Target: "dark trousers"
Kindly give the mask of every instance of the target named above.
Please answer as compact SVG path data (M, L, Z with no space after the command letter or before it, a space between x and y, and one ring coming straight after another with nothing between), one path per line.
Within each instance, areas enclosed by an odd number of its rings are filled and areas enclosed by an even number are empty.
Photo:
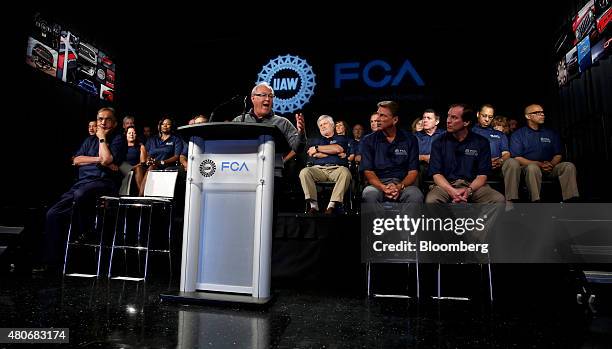
M44 242L42 260L46 264L59 265L63 256L63 251L67 237L71 216L73 214L73 233L85 233L91 230L93 226L95 211L95 201L97 197L104 195L113 195L117 194L117 187L112 180L105 178L91 180L81 180L76 183L65 193L60 197L59 201L48 210L46 217L46 221Z

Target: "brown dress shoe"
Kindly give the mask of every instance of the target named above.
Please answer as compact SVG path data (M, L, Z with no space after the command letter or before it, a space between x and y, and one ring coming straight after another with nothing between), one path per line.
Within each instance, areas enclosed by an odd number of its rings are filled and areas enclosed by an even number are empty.
M334 209L335 208L329 207L325 210L325 213L323 214L328 215L333 215L334 213Z

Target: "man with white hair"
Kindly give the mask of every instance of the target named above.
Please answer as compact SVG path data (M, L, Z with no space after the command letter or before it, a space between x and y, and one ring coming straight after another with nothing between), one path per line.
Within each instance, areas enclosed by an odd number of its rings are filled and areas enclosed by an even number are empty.
M317 124L322 137L309 140L309 147L307 152L315 165L302 169L299 175L300 180L306 199L309 203L309 207L306 213L315 214L319 212L319 208L317 200L316 182L329 181L335 182L330 201L325 211L325 215L330 215L340 208L345 193L350 185L351 175L348 166L348 162L346 157L340 157L339 154L346 153L348 146L348 140L346 136L335 134L334 119L328 115L322 115L317 119Z
M296 127L286 118L274 114L273 109L274 92L271 86L265 82L260 82L251 90L251 100L253 104L253 108L244 116L241 115L234 118L232 122L242 122L259 123L277 126L286 139L293 152L299 153L305 143L304 124L304 119L301 113L295 114L296 122ZM282 159L278 156L275 166L275 176L280 177L283 166L283 162L289 159L294 154L290 152L290 155Z

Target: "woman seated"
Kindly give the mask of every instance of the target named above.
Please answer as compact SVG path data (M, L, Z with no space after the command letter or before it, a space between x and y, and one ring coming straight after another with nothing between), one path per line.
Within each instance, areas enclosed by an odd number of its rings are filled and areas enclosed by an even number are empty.
M147 152L145 147L138 139L136 130L134 126L129 126L127 129L126 136L128 148L127 147L126 161L132 168L130 169L134 171L139 196L142 196L144 192L144 185L145 164L147 160Z

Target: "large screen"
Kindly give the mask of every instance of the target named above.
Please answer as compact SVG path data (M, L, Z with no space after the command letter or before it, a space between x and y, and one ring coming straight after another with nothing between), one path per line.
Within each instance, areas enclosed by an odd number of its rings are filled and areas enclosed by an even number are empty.
M34 25L28 40L26 55L27 64L47 74L55 77L78 88L86 93L97 96L102 99L112 102L115 94L115 63L105 52L69 30L69 28L64 28L57 24L49 22L37 14L34 19Z

